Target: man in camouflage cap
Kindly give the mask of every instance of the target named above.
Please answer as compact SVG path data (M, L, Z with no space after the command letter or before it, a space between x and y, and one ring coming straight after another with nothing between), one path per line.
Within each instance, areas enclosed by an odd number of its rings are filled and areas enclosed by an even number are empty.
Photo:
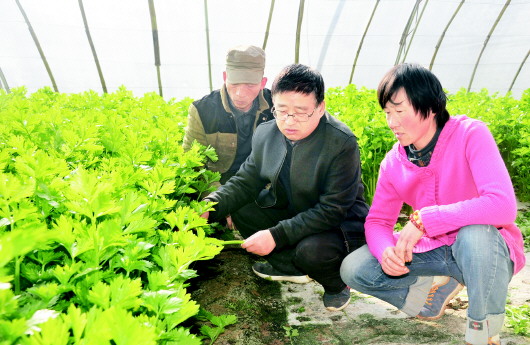
M261 48L250 45L240 45L228 50L226 58L226 68L223 74L224 83L221 88L192 103L189 108L188 122L183 143L184 147L187 151L195 141L205 146L212 146L216 151L218 158L217 162L207 161L208 169L221 173L221 185L235 174L251 152L251 141L254 130L261 123L273 119L271 111L272 103L270 90L264 88L268 79L264 77L265 59L265 53Z

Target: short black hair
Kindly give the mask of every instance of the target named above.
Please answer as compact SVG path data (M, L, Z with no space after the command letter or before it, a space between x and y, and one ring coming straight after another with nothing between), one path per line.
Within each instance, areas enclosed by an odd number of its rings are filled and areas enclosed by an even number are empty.
M283 68L281 72L276 77L272 85L271 90L272 96L279 93L293 91L297 93L308 94L314 93L316 99L317 105L321 104L324 101L325 91L324 81L322 75L315 69L302 64L292 64Z
M449 119L449 114L446 109L447 97L438 78L428 69L418 64L407 63L403 63L395 66L384 76L379 85L377 90L379 105L384 109L386 105L402 87L405 91L410 103L415 111L419 112L422 118L427 118L431 110L436 115L435 118L438 129L441 128Z

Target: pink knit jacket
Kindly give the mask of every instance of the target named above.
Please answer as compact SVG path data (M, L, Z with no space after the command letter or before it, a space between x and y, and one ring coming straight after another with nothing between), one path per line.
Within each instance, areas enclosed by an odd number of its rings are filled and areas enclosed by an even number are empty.
M491 224L498 228L510 251L510 257L514 264L514 274L523 269L525 262L523 242L521 231L514 223L517 211L516 198L510 178L493 137L487 127L483 122L462 115L451 117L442 130L430 161L428 167L419 167L408 161L404 147L396 143L381 163L379 178L373 202L365 224L367 241L371 253L380 261L385 247L394 246L400 233L392 232L403 203L410 204L415 211L419 209L426 233L414 247L414 252L425 252L441 246L453 244L460 227L476 224Z

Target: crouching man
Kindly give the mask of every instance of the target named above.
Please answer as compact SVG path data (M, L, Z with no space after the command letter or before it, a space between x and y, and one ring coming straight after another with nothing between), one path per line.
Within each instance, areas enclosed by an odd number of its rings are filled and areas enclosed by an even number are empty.
M364 188L361 181L360 156L356 138L347 126L326 112L324 97L324 80L319 72L305 65L293 64L284 68L276 78L272 86L273 114L276 120L263 123L257 128L252 141L252 152L237 173L215 192L209 195L205 200L216 202L215 211L201 215L213 222L230 215L236 228L246 240L242 246L247 251L264 257L266 261L253 264L253 271L260 277L271 280L305 283L313 279L322 285L325 291L323 301L326 308L332 311L344 309L350 301L350 290L341 279L339 271L342 260L350 252L365 244L364 223L368 208L363 196Z

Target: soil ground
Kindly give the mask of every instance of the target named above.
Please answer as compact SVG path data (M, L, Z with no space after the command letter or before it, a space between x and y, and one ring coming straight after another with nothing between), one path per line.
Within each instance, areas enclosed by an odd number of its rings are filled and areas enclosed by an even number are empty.
M198 263L194 268L198 270L199 276L190 288L192 299L198 302L201 306L215 315L232 314L237 316L238 322L234 325L228 326L215 342L216 345L266 345L367 344L394 345L417 344L435 344L446 345L463 343L465 312L467 297L465 289L459 294L444 317L435 321L424 321L408 317L390 305L375 298L352 291L352 300L349 306L340 312L327 312L321 301L323 290L317 283L299 284L273 282L262 279L252 273L251 266L259 257L246 253L242 248L227 248L212 260ZM509 304L520 305L530 303L530 253L527 253L527 265L524 270L514 277L510 285ZM530 337L515 336L510 329L504 329L501 335L503 345L530 345ZM204 340L204 344L209 344L209 340Z

